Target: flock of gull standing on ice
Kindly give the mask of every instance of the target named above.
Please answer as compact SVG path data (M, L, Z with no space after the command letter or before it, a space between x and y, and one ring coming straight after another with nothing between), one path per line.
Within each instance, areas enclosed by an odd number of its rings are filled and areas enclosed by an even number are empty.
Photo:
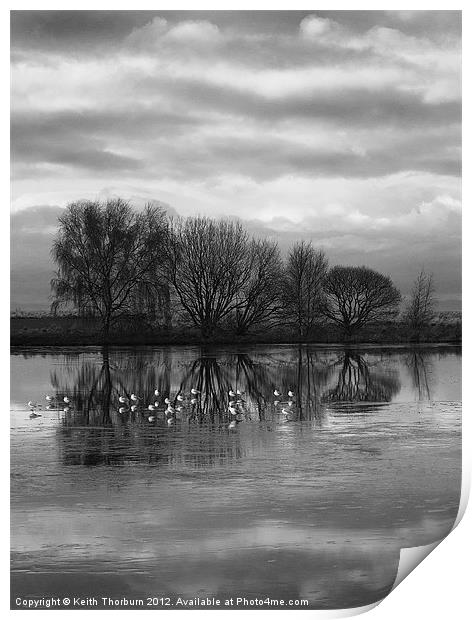
M185 405L189 404L193 406L197 405L201 396L201 392L195 388L192 388L188 397L180 393L172 400L168 397L164 398L165 411L157 411L161 405L159 400L154 400L154 402L143 406L143 399L132 393L129 398L121 395L118 399L118 412L122 414L147 412L149 422L155 421L156 416L163 413L167 423L170 427L178 419ZM234 390L230 389L228 392L229 400L227 409L230 415L229 429L233 429L245 418L241 409L244 402L243 396L244 392L238 389ZM72 408L71 400L67 395L61 399L46 394L46 409L54 408L58 410L62 409L63 413L68 413ZM287 395L289 399L285 404L290 408L282 407L282 412L288 422L293 418L290 409L293 405L294 391L288 390ZM30 418L42 417L38 410L42 408L42 404L30 400L27 404L31 411ZM278 405L283 394L276 388L273 392L275 399L273 404ZM154 398L158 399L161 395L157 388L154 392Z

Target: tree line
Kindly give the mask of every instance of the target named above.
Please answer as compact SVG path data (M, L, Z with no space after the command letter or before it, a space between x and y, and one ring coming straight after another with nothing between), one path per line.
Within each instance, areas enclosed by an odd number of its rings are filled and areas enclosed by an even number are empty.
M206 339L222 328L233 330L236 335L245 335L254 330L264 331L282 326L289 327L299 338L307 338L320 323L327 321L339 327L348 339L368 323L392 320L398 315L402 297L390 277L365 266L330 266L324 252L305 241L296 242L283 259L276 241L251 237L239 222L205 217L169 218L161 207L148 204L142 212L135 211L127 201L119 198L105 201L81 201L70 203L59 219L59 227L50 253L58 269L51 283L53 312L62 307L73 308L82 316L99 317L105 339L123 319L131 317L164 317L164 323L168 328L177 315L186 324L198 329ZM430 323L434 315L433 278L422 271L415 282L403 319L418 333Z

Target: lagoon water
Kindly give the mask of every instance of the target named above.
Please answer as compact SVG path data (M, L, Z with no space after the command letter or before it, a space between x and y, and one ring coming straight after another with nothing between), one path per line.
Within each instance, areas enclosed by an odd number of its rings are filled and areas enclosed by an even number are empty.
M461 469L461 349L442 346L419 348L256 346L252 347L174 347L131 349L17 349L11 355L11 518L12 598L30 596L139 598L156 597L155 606L174 605L177 597L307 600L306 609L344 608L369 604L387 595L396 577L400 548L428 544L448 534L455 519L460 499ZM229 430L228 390L243 391L236 428ZM163 397L174 399L178 392L186 397L172 424L165 419ZM135 393L142 399L138 412L119 412L118 396ZM152 421L147 408L157 387L162 394ZM29 400L42 401L41 417L30 418ZM45 393L56 396L60 405L45 409ZM191 387L201 392L192 404L189 394ZM70 410L64 411L63 397L71 399Z

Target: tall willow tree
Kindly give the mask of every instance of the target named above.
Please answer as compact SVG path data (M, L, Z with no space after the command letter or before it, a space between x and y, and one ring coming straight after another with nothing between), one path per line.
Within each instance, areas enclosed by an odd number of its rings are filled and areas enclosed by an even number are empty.
M117 198L105 202L93 201L82 201L71 203L59 219L59 229L52 248L52 257L57 266L56 276L51 282L53 297L52 310L56 311L60 306L73 307L82 315L99 316L106 341L113 325L122 317L136 313L151 312L159 301L167 297L162 275L167 228L165 212L159 207L148 205L143 212L135 212L127 201Z

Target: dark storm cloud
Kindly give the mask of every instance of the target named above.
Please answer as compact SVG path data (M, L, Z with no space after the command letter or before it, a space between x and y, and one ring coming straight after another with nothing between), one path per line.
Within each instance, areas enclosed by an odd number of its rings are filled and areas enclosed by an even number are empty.
M140 169L143 165L141 161L109 151L104 148L95 148L85 145L65 143L57 143L52 140L39 140L29 139L23 141L15 140L12 146L12 163L19 161L23 164L56 164L62 166L78 167L93 172L102 173L108 171L114 172L133 171Z
M237 28L250 33L263 33L273 35L292 34L296 32L301 21L315 12L313 11L113 11L80 11L76 10L60 11L29 11L13 10L11 14L11 37L14 45L18 46L60 50L67 52L73 43L85 48L91 45L115 44L126 37L133 29L141 27L158 17L164 18L171 23L177 23L184 20L204 20L213 22L223 28L233 29ZM399 28L411 36L442 37L448 34L459 36L461 31L461 11L360 11L315 11L318 16L335 20L360 34L375 26Z
M29 113L12 114L11 129L11 144L12 162L17 172L23 177L29 173L33 176L44 173L41 164L45 163L85 169L97 174L108 172L119 172L124 173L142 171L150 162L140 160L140 145L149 140L151 133L160 139L173 137L186 131L188 127L196 122L189 116L161 113L143 110L107 111L95 110L84 112L67 110L56 113L33 114ZM128 147L130 143L137 144L138 154L135 158L111 151L106 146L116 142L117 135Z
M147 77L134 80L135 87L146 96L165 92L181 104L185 101L185 107L192 105L192 109L209 110L269 123L296 119L318 121L352 127L412 127L435 126L460 122L461 106L460 101L444 101L425 103L420 93L408 92L393 88L387 88L377 91L367 88L355 87L347 91L341 87L327 92L309 92L277 98L266 96L229 85L218 85L210 82L203 77L192 79L168 79L160 77Z
M272 180L288 175L311 177L365 179L379 177L403 171L417 171L456 176L460 174L460 160L455 152L439 156L434 150L430 153L418 148L416 135L411 140L395 146L386 151L380 147L361 153L316 148L293 142L269 138L255 142L251 139L234 137L230 140L223 138L216 138L207 141L204 147L195 147L184 152L178 147L168 146L165 151L157 150L150 159L148 170L150 174L162 173L177 176L183 179L210 177L218 177L230 169L235 173L260 181ZM438 136L436 140L443 147L448 138Z
M135 28L143 25L153 18L154 12L148 11L137 12L123 11L79 11L75 10L53 11L24 11L16 10L11 12L11 37L13 49L31 49L43 51L54 51L64 53L91 53L99 47L115 46L117 41L122 39Z
M145 137L149 137L151 131L157 135L174 136L185 132L201 123L201 119L190 114L184 114L168 113L154 109L135 107L134 109L112 110L65 110L57 112L51 112L33 113L29 112L17 113L13 110L11 118L11 135L13 144L25 142L29 140L38 140L57 139L62 136L65 141L73 141L84 136L97 137L112 139L118 135L125 136L127 140L141 140Z
M382 149L377 149L361 154L353 152L325 152L291 143L284 143L275 141L255 145L250 141L234 140L230 143L213 145L215 160L234 165L240 173L250 175L256 178L272 178L289 174L298 174L302 176L321 176L369 178L391 174L405 170L427 171L441 174L460 175L460 163L456 156L435 158L422 152L418 153L415 148L392 149L386 152Z

